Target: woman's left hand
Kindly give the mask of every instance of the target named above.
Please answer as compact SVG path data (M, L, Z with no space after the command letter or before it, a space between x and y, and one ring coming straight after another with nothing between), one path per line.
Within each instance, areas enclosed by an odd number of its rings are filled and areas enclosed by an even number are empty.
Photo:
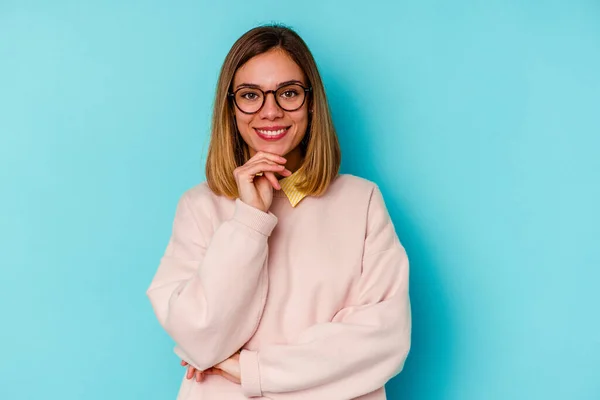
M214 366L212 369L214 371L218 374L231 381L238 384L241 384L241 372L239 360L240 352L236 353L226 360Z
M202 375L220 375L234 383L241 384L241 373L239 361L240 352L236 353L226 360L200 373ZM197 373L188 373L188 379L193 379L199 371L194 371ZM189 364L182 360L182 365L194 369ZM201 377L196 377L196 379L199 383L202 380L203 376Z

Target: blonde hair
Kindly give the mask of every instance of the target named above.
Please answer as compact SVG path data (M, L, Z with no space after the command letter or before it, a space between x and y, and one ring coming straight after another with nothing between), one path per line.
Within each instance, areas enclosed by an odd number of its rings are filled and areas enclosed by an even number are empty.
M315 61L307 45L297 33L288 27L277 25L268 25L255 28L247 32L236 41L225 58L217 84L212 121L211 135L206 165L206 176L208 185L215 194L235 198L239 196L233 173L235 168L244 164L249 158L250 153L248 147L237 130L232 103L228 95L236 72L243 65L252 58L273 49L282 49L295 61L305 74L312 91L307 105L312 112L309 116L309 121L306 134L301 144L304 157L303 163L299 169L300 178L296 187L307 195L318 196L323 194L338 173L341 161L341 152L336 132L332 120L323 84Z

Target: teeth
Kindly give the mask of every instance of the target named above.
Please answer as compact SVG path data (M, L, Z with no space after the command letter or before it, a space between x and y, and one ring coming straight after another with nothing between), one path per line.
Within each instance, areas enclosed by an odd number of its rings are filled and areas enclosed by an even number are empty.
M276 131L264 130L257 129L257 131L261 133L262 134L270 136L276 136L281 134L287 129L281 129Z

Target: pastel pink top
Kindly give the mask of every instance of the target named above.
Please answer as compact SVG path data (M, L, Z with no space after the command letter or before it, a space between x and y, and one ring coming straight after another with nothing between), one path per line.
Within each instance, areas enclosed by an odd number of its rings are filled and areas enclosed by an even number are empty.
M201 370L214 366L240 350L241 386L217 375L208 375L202 383L183 378L178 397L182 400L243 400L249 398L280 400L303 399L313 400L386 399L384 384L401 371L410 348L411 318L409 295L409 264L405 251L398 238L379 189L374 183L351 175L338 175L322 197L306 197L294 209L282 191L275 191L272 206L267 214L242 202L215 195L204 182L187 191L179 201L168 246L147 293L160 323L176 343L175 352L184 360ZM184 376L186 370L174 362L173 368L181 368Z

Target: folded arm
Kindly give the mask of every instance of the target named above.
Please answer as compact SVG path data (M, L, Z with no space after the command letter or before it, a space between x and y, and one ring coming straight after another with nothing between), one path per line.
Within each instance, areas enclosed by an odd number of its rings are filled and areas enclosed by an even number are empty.
M265 213L236 199L234 218L222 223L213 233L209 217L198 218L190 205L190 201L185 194L179 202L173 226L172 235L157 272L147 292L155 312L160 323L177 344L176 353L197 369L204 370L227 358L241 348L253 335L262 314L268 288L267 272L265 268L268 253L267 240L278 220L272 213Z
M374 188L369 209L362 273L355 286L350 305L338 312L331 322L314 325L302 332L292 343L265 346L255 351L242 350L240 358L242 385L245 394L249 397L264 395L279 399L350 399L364 395L380 388L401 370L410 348L411 318L408 284L409 269L407 256L396 235L379 190Z

